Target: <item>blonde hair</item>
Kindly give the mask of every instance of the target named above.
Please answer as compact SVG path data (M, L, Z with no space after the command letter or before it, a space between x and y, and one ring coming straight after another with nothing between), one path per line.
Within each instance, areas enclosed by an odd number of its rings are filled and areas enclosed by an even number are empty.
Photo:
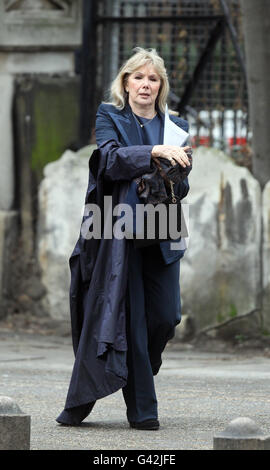
M155 49L144 49L139 46L132 50L136 51L121 67L116 77L111 84L110 93L110 104L112 104L119 109L123 109L125 106L128 98L128 94L125 90L125 86L129 75L134 72L139 68L147 64L153 65L160 78L161 82L159 93L157 97L157 105L162 112L165 112L165 108L169 91L169 83L165 66L164 61L157 53Z

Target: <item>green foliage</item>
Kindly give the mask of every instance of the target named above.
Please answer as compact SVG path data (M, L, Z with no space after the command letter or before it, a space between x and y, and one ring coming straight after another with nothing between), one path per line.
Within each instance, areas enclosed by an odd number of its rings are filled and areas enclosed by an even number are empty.
M234 336L234 340L239 343L243 343L246 339L247 341L247 336L246 336L242 334L239 334Z
M270 336L270 331L268 329L264 328L262 330L262 335L266 336Z
M79 103L78 96L78 88L76 83L61 83L59 78L58 83L36 83L33 99L33 118L34 126L33 145L31 159L31 167L37 175L40 180L43 169L46 164L59 158L69 145L75 142L78 138Z
M235 305L233 304L230 305L230 311L229 309L228 316L231 318L233 318L237 316L237 309Z

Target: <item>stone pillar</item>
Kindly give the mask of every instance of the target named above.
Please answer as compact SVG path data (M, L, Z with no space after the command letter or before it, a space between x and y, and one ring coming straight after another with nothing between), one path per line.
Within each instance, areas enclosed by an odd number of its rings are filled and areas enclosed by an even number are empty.
M13 83L16 74L47 73L74 73L74 50L81 45L81 0L70 1L66 0L57 2L45 0L9 1L3 0L0 4L0 98L1 102L0 117L0 137L1 141L0 160L0 209L8 210L12 208L14 196L14 172L12 118Z
M26 223L31 226L32 222L22 209L23 205L21 198L28 199L32 197L31 192L32 181L30 177L28 185L21 181L22 168L17 168L19 159L17 149L14 149L13 107L17 78L22 75L31 76L38 74L50 76L56 74L69 77L75 74L74 52L81 45L82 27L82 0L1 0L0 5L0 140L1 144L0 151L0 294L0 317L4 315L3 296L5 289L4 277L8 277L6 260L7 256L7 244L9 244L9 228L14 234L17 229L18 214L20 215L22 244L28 237L29 230L23 234ZM35 242L31 239L22 248L22 253L26 255L28 246L33 247ZM26 115L26 120L30 117ZM30 171L27 166L26 171Z
M14 82L13 76L7 73L0 74L0 140L1 144L0 153L0 319L4 314L4 307L2 301L7 285L5 278L5 273L7 266L6 260L7 260L8 245L10 246L12 223L16 231L17 213L11 210L13 205L14 195L14 173L13 150L12 115L13 84Z
M14 186L13 152L12 116L13 79L12 75L5 73L0 75L0 100L1 104L0 111L0 140L1 144L0 165L0 210L10 210L13 204Z
M12 398L4 396L0 396L0 450L30 450L30 427L31 419L30 415L24 414L16 403Z

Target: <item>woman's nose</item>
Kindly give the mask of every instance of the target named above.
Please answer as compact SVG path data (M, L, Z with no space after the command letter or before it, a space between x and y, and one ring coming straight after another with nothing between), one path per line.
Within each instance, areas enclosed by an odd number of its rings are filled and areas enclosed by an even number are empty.
M149 87L149 81L146 77L143 82L143 87Z

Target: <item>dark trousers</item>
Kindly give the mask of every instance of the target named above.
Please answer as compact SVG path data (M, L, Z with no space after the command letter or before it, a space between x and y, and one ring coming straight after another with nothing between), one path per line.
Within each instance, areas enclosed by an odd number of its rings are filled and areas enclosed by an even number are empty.
M157 374L161 364L161 356L166 344L174 335L175 326L180 322L181 314L179 276L180 260L168 265L164 264L159 245L155 245L145 248L135 249L129 240L129 263L127 297L127 334L128 352L127 356L128 370L128 378L127 385L122 389L127 409L127 420L138 422L158 417L157 401L153 376Z

